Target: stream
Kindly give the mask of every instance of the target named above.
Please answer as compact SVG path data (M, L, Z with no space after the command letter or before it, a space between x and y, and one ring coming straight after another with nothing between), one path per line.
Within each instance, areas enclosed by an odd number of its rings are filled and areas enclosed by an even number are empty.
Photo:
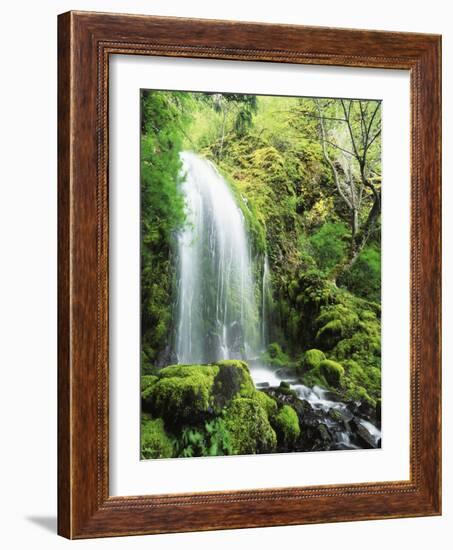
M269 393L294 407L299 414L301 425L316 432L319 424L324 424L329 435L321 443L325 450L341 450L367 448L379 448L381 444L381 431L374 416L374 411L368 411L355 403L345 403L339 400L334 393L317 386L311 388L304 385L296 378L291 375L290 369L271 367L263 364L258 360L252 360L248 362L252 378L256 388ZM295 393L287 396L281 394L281 387L283 381L283 385ZM301 408L298 401L306 406Z

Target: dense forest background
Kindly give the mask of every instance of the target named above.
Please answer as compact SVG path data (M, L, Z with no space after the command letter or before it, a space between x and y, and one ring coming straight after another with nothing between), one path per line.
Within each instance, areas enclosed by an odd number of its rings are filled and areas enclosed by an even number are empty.
M173 259L175 236L187 221L180 187L183 178L180 151L190 150L212 160L229 183L244 215L252 241L254 258L268 257L271 280L269 344L263 358L270 364L295 368L306 385L318 385L340 393L344 399L358 400L375 409L380 408L380 312L381 110L379 101L258 96L237 94L142 91L141 165L142 235L142 375L150 379L171 362L175 273ZM257 280L261 279L262 260L256 262Z

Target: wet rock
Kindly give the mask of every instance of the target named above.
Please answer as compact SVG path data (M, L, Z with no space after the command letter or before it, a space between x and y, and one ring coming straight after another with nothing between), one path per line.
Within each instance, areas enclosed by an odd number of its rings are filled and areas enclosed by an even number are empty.
M157 356L156 365L158 369L160 369L168 365L176 364L178 362L176 354L172 349L171 345L167 345Z
M359 447L367 449L373 449L378 448L378 444L375 438L365 426L361 423L359 419L353 418L349 424L354 434L358 441ZM379 441L379 447L380 445L380 439Z
M219 364L219 369L218 373L214 379L213 388L213 392L215 396L216 405L220 408L222 408L231 401L231 400L240 390L244 375L242 370L236 365L234 361L230 361L231 364Z
M376 408L370 403L366 401L362 401L359 405L357 409L357 412L361 417L366 419L374 423L376 422Z
M264 391L271 397L275 399L282 404L288 404L292 405L298 401L297 393L291 389L288 383L282 381L279 387L266 389Z
M380 430L381 428L381 402L382 401L378 400L376 406L376 425L377 425Z
M280 378L285 379L289 379L292 383L296 383L297 379L295 375L294 369L289 367L282 367L284 368L280 368L276 371L276 375Z

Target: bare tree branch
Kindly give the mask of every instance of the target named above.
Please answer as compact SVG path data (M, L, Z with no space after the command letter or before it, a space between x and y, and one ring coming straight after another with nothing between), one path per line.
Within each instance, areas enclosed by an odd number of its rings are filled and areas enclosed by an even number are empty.
M349 208L351 209L353 208L351 203L344 193L341 187L337 170L335 166L328 153L326 145L326 133L324 125L324 120L321 113L321 107L318 99L314 99L315 103L318 109L319 115L319 127L320 125L322 140L321 138L323 154L325 159L331 168L334 179L335 184L338 191L341 197Z

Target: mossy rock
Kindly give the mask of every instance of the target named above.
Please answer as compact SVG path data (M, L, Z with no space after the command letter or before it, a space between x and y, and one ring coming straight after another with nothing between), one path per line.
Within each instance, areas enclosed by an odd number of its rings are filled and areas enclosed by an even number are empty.
M268 418L270 421L276 414L278 409L277 402L271 397L265 393L256 389L253 395L253 399L259 403L261 407L265 410Z
M343 339L337 343L332 352L335 356L341 360L346 359L351 359L363 364L380 368L381 343L380 330L372 330L376 328L368 326L366 330L362 325L361 329L348 338Z
M323 388L328 388L329 386L328 382L323 374L320 370L320 366L319 365L302 374L302 380L303 384L309 387L319 386Z
M366 403L372 407L376 407L376 400L370 396L366 388L362 386L352 385L346 390L345 397L350 400L359 403Z
M340 319L335 319L328 322L319 329L316 335L316 340L327 349L331 349L338 342L343 338L345 331L343 323Z
M320 372L324 377L329 385L338 388L341 386L341 381L344 375L344 369L341 364L331 360L326 359L319 364L319 368Z
M300 429L299 420L296 411L289 405L284 405L275 416L272 423L277 435L279 445L289 447L296 441L300 434Z
M321 350L315 349L310 349L305 352L299 365L299 371L306 372L313 368L318 367L322 361L326 359L325 354Z
M254 384L252 379L246 362L239 360L222 360L215 364L219 370L214 380L213 389L212 387L215 408L218 410L226 406L236 394L241 393L241 395L251 395L255 390Z
M289 356L283 351L281 347L278 343L274 342L269 345L266 351L262 356L262 360L270 365L278 367L282 367L291 366L291 362Z
M141 431L141 458L144 459L169 458L173 456L174 450L174 442L165 429L164 422L161 418L151 419L147 417L142 418Z
M276 446L276 434L270 424L265 410L256 399L238 397L233 400L227 409L224 417L225 425L230 434L232 448L233 454L249 454L266 453L274 451Z
M219 371L218 366L206 365L175 365L164 368L160 372L159 379L150 388L147 401L150 405L155 415L163 418L170 424L196 420L212 410L214 403L212 390L215 378Z
M355 308L355 304L351 302L348 306L344 303L337 303L323 308L322 311L316 320L318 326L324 326L333 321L340 320L344 331L349 331L354 330L360 320Z
M272 343L268 345L267 351L271 359L274 359L282 355L282 351L281 346L277 343Z
M364 400L372 405L379 399L381 392L381 371L378 367L363 366L356 361L352 360L347 360L342 363L345 369L344 385L346 392L346 398L355 401Z
M235 361L231 360L209 365L174 365L166 367L160 371L157 379L148 379L142 382L146 387L142 395L146 397L146 405L153 414L164 419L168 425L174 426L202 421L219 414L237 394L253 396L255 389L246 363L242 361Z
M141 397L146 406L147 405L148 405L149 396L151 391L151 389L154 384L158 379L158 377L153 375L143 375L141 378L140 382L141 390Z

